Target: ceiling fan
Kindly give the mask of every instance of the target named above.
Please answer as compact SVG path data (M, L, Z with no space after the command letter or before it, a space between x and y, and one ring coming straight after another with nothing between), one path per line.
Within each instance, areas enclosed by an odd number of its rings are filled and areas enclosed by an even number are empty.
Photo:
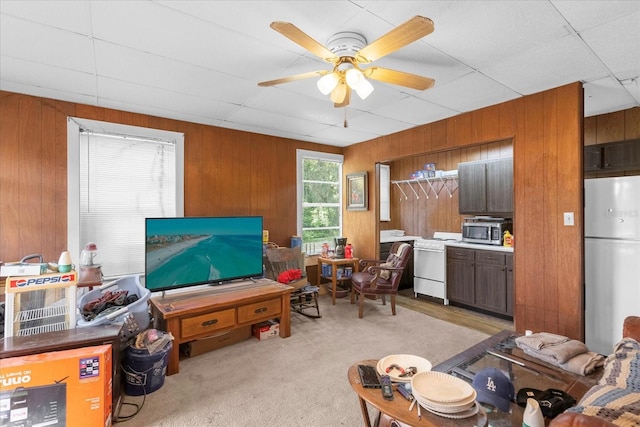
M361 67L387 55L433 32L434 26L432 19L420 16L415 16L367 45L364 37L360 34L349 32L338 33L329 39L327 48L309 36L294 25L287 22L272 22L270 27L325 61L333 64L333 70L318 70L258 83L262 88L314 77L321 77L317 83L318 89L325 95L329 94L331 100L336 108L349 106L352 88L364 100L374 89L368 79L399 85L422 91L433 86L435 82L433 79L405 72L374 66L366 68Z

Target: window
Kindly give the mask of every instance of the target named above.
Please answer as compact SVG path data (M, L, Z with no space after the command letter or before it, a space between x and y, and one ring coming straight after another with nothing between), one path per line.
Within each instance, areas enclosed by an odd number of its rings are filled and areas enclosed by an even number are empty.
M308 254L317 254L321 252L322 244L326 242L333 246L335 237L342 237L342 170L343 156L334 154L301 150L297 150L297 189L298 211L297 216L298 228L298 235L302 236L303 250Z
M143 273L145 269L145 218L183 216L183 134L69 117L68 124L68 248L77 266L81 252L87 242L94 242L100 251L103 275L107 278Z

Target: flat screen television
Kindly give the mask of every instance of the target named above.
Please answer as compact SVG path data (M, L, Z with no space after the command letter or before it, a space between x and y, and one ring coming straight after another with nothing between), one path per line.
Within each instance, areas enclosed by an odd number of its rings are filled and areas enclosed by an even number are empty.
M197 217L145 218L145 287L153 292L206 284L217 285L233 280L261 276L263 272L263 243L262 238L263 218L259 216L240 216L236 217Z

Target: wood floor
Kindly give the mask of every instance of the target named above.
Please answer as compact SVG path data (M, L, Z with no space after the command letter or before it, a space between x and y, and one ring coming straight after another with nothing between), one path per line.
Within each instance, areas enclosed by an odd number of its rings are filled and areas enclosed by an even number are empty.
M425 296L414 297L413 289L403 289L398 292L395 302L399 305L431 316L457 325L466 327L480 331L488 334L493 335L505 329L514 330L513 322L469 310L459 307L448 305L443 305L442 302Z

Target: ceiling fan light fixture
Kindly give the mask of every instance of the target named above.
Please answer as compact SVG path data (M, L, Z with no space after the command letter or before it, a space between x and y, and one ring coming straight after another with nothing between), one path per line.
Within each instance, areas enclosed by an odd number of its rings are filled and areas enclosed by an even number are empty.
M357 88L361 83L364 79L364 77L363 73L359 70L355 68L351 68L346 71L346 80L348 85L353 89L357 89Z
M363 100L367 98L374 90L374 88L372 84L365 78L363 78L359 84L355 89L355 90L359 97Z
M338 73L334 72L327 74L320 78L317 82L317 86L319 90L323 95L327 95L333 91L339 83L340 79Z

